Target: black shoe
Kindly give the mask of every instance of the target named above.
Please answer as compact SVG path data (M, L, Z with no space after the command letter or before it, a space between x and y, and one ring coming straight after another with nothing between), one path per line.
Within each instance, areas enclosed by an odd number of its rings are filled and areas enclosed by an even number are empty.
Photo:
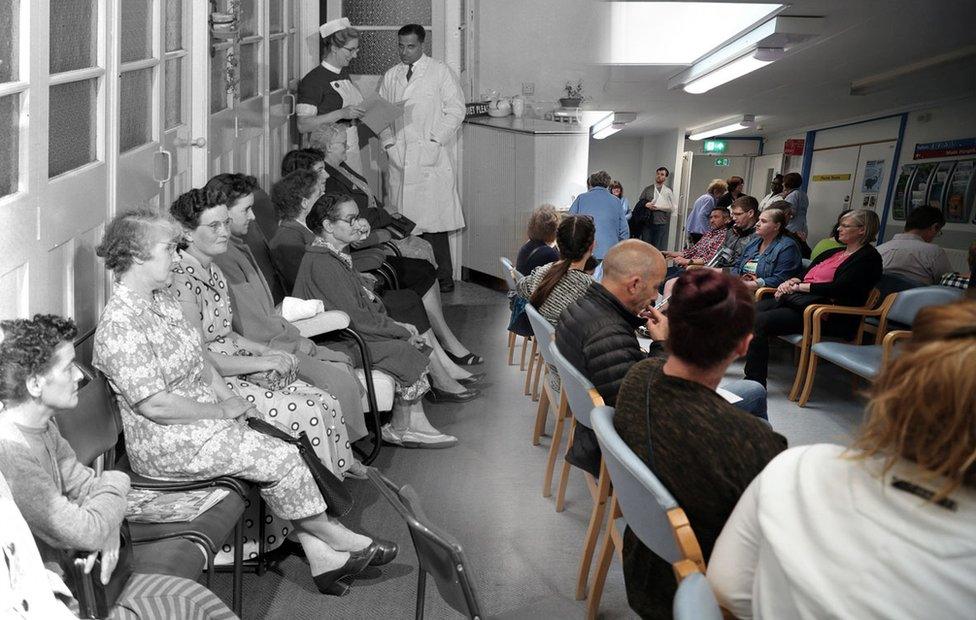
M337 569L321 573L312 577L320 593L333 596L342 596L348 593L351 586L339 580L359 574L371 563L378 551L372 546L358 552L350 552L349 558L344 565Z
M467 355L461 356L457 356L445 349L445 352L454 363L460 366L466 366L479 365L484 363L484 358L469 352Z
M466 378L456 380L462 385L469 386L478 383L487 376L487 373L476 373Z
M453 393L438 389L432 386L425 396L431 403L451 402L466 402L474 399L481 395L477 389L468 389L463 392L457 393Z
M351 555L356 554L372 554L372 559L369 564L371 566L381 566L387 564L397 557L398 551L398 546L395 542L378 539L374 539L374 542L364 549L355 552L351 552Z

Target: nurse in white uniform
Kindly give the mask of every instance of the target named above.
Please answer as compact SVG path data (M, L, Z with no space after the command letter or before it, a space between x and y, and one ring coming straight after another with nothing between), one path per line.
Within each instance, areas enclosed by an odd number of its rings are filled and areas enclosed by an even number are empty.
M348 18L341 18L324 23L319 29L324 45L324 56L322 62L303 77L299 84L296 105L297 125L300 133L310 133L323 124L338 122L347 125L347 164L362 175L362 165L359 146L358 121L364 114L363 95L350 78L348 66L357 55L359 47L359 32L351 26Z

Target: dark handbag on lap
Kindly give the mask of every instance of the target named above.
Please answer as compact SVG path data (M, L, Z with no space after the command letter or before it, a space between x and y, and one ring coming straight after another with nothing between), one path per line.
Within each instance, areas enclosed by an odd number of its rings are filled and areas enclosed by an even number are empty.
M327 514L336 517L345 516L353 506L353 499L350 493L343 485L340 479L327 468L315 453L310 441L304 431L300 432L297 438L274 425L256 417L250 417L247 421L250 428L265 435L284 441L297 447L300 455L309 469L327 505Z
M101 584L101 556L97 558L90 572L85 574L85 564L90 552L84 551L67 551L62 560L62 568L65 574L65 581L79 605L79 618L96 619L107 618L132 574L132 544L127 522L123 521L120 528L119 559L107 585Z
M392 216L392 220L386 227L393 235L399 239L403 239L410 235L416 226L416 223L404 216L399 214Z

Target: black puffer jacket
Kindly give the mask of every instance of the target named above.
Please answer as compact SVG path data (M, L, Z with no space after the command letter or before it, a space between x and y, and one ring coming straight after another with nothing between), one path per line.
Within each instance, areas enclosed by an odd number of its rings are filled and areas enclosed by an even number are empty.
M615 406L618 390L629 369L636 363L648 357L641 351L634 330L646 322L633 314L599 283L593 283L582 297L571 304L564 310L556 327L555 342L560 353L592 383L608 406ZM572 447L566 458L570 463L587 471L595 476L599 476L600 451L593 431L578 425ZM650 356L664 355L664 350L660 343L651 343Z

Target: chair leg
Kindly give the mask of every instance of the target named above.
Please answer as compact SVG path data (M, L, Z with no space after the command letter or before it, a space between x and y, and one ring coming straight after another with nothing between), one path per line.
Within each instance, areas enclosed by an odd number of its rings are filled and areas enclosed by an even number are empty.
M551 492L552 480L554 473L555 464L559 451L563 429L568 413L568 400L563 390L560 396L560 401L556 416L553 434L548 456L543 486L543 497L551 497Z
M418 576L417 595L415 616L416 620L423 620L425 613L426 576L426 572L421 568L418 567Z
M525 380L524 391L524 395L528 396L531 395L531 382L538 356L537 341L533 338L529 360L528 369Z
M798 406L803 407L807 404L810 395L812 391L817 365L818 357L811 352L807 371L803 389L798 401Z
M548 416L550 405L549 390L544 386L541 392L537 411L535 424L532 439L532 445L537 447L540 443L540 436L544 433L546 420Z
M801 344L800 349L800 359L797 368L794 382L788 397L792 401L796 401L803 386L803 382L805 378L809 355L810 355L808 345Z
M564 511L565 496L571 465L564 457L562 469L557 491L556 508L556 513ZM573 444L577 422L574 416L571 421L565 454L568 455Z
M244 516L242 515L235 526L234 531L234 548L232 589L233 611L239 618L243 618L242 610L243 606L242 600L243 594L243 542Z
M528 342L530 341L530 337L524 337L522 343L521 355L520 364L520 371L526 371L526 359L528 348Z
M601 459L600 474L598 484L598 495L594 503L589 523L584 540L583 548L579 566L575 596L576 600L583 600L586 596L586 588L590 569L602 526L610 489L610 479L605 465Z
M590 588L587 605L587 620L596 620L608 571L613 558L615 545L612 534L615 515L618 509L616 497L613 497L610 503L604 539L600 552L593 581Z
M547 365L540 355L536 369L532 392L532 401L538 401L540 397L540 385L544 377L548 375L548 370Z
M510 366L514 364L514 353L516 345L516 334L510 330L508 333L508 365Z

